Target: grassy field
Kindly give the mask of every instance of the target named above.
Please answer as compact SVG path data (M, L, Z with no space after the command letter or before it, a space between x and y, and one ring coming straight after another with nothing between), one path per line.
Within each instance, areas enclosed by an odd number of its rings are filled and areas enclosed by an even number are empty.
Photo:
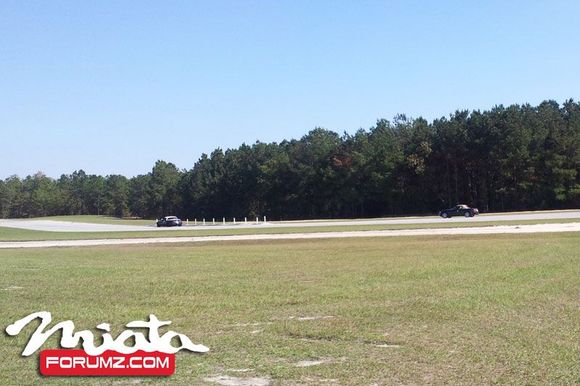
M580 253L580 234L438 237L260 242L23 250L0 250L0 324L2 328L33 311L50 310L55 321L72 319L80 330L108 321L118 333L124 322L146 318L151 313L173 321L172 329L210 347L210 353L203 355L178 353L176 374L168 379L140 378L141 383L209 384L208 378L224 375L244 379L253 377L270 380L274 384L575 384L580 380ZM20 353L32 328L27 329L17 337L0 336L0 384L38 384L37 357L21 358ZM45 384L132 384L135 379L46 379ZM57 341L52 338L44 347L56 347ZM305 368L297 365L319 363Z
M187 227L148 231L100 232L54 232L30 230L4 227L0 227L0 242L5 241L71 240L88 239L111 239L134 238L169 237L180 237L228 235L266 234L336 232L355 231L388 230L413 229L444 228L473 227L485 227L502 225L520 225L579 222L579 219L554 219L552 220L526 220L491 222L456 222L425 224L400 224L376 225L330 226L308 227L291 226L276 228L262 228L258 226L250 228L226 229L214 229L210 226Z

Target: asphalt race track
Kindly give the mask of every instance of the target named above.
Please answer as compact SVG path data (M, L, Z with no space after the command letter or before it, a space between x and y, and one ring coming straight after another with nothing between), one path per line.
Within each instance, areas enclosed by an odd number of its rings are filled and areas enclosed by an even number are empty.
M355 238L371 237L420 236L453 235L513 234L564 232L580 232L580 222L573 223L521 225L483 227L446 228L367 231L328 232L312 233L268 234L216 236L174 237L144 238L85 240L26 241L22 242L0 242L0 249L17 248L75 247L91 246L172 243L218 242L235 241L284 240L301 239Z
M64 232L106 232L151 231L174 229L218 229L261 228L314 227L370 225L437 224L445 224L477 222L497 222L499 226L504 221L541 220L576 219L580 219L580 210L571 210L567 211L512 213L488 214L477 216L472 218L456 217L449 219L444 219L437 216L388 218L372 219L336 220L294 221L256 223L252 221L247 223L239 222L235 225L228 223L228 225L200 225L200 220L196 226L191 223L180 228L157 228L152 220L151 225L100 224L34 219L0 219L0 227L8 227L41 231Z

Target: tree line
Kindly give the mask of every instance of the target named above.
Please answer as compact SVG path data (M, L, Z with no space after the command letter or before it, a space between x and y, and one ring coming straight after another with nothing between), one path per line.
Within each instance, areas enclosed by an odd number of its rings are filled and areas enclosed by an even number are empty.
M279 143L257 143L223 151L218 148L210 154L203 154L190 170L181 170L169 162L158 160L149 173L129 178L119 175L90 175L81 170L52 179L40 172L23 178L12 176L0 181L0 217L5 218L90 214L152 218L173 214L186 218L251 217L265 215L272 219L363 217L435 212L458 203L472 204L482 211L526 210L580 207L580 104L568 99L561 107L556 101L545 101L537 106L525 105L498 106L486 111L457 111L449 116L429 122L422 118L412 119L400 114L391 121L380 119L371 129L341 134L317 127L298 140L285 140Z

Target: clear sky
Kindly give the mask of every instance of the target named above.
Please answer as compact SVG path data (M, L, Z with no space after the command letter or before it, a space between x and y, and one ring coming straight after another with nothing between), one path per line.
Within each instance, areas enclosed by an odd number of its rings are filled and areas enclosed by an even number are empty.
M267 142L300 137L317 126L341 132L372 127L378 118L392 118L397 112L431 120L459 109L488 109L497 104L526 103L537 104L546 98L559 101L580 97L580 1L359 1L276 0L194 1L49 1L1 0L0 11L0 179L16 173L22 177L40 171L54 178L81 168L90 174L122 174L129 176L147 173L158 158L175 163L178 167L190 169L201 154L259 140Z

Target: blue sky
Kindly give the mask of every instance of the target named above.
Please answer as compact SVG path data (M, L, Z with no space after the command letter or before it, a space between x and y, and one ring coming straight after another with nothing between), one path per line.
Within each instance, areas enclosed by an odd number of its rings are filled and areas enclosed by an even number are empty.
M316 126L342 132L371 127L378 118L392 118L397 112L431 120L459 109L488 109L497 104L538 103L545 99L563 100L580 97L580 52L578 48L580 1L227 1L1 1L0 8L0 179L13 174L24 176L40 171L53 177L82 168L88 173L134 175L147 173L158 158L172 162L181 168L191 168L201 153L260 140L267 142L300 137Z

